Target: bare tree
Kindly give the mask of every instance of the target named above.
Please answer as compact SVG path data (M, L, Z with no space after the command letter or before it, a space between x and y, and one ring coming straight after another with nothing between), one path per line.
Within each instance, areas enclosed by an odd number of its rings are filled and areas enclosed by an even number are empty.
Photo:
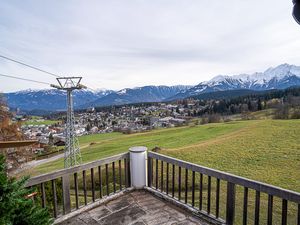
M0 94L0 141L17 140L18 140L22 139L22 135L19 129L20 124L16 123L11 123L10 119L11 115L9 112L9 110L6 104L6 101L4 96L1 92Z
M281 104L277 106L274 114L274 119L289 119L289 113L290 109L289 105L285 104Z

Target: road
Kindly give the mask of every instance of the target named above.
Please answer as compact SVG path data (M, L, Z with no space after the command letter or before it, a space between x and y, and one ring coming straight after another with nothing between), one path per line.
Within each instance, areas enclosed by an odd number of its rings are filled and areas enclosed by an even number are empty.
M64 153L61 154L57 155L56 155L52 157L44 159L39 160L35 160L25 163L19 168L14 171L13 171L9 174L14 175L15 175L23 171L37 166L45 163L51 162L64 157Z
M39 160L35 160L25 163L19 168L14 171L10 172L10 175L15 175L21 172L26 170L40 165L46 163L51 162L64 157L64 153L61 154L57 155L56 155L52 157L44 159ZM86 144L80 147L81 150L86 148L91 145L89 144L91 143L87 144ZM95 144L102 143L100 142L95 142Z

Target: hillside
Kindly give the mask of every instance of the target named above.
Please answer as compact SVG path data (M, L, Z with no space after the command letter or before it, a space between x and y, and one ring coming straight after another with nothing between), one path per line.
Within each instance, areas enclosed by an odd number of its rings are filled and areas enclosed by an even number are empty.
M266 92L246 89L239 89L235 90L232 90L220 91L204 93L188 97L191 98L202 100L208 100L212 99L216 100L223 99L230 99L242 96L253 95L258 94L256 95L265 93Z
M80 138L83 161L86 162L128 151L128 147L142 145L152 149L156 146L162 148L161 153L202 165L218 169L257 180L262 181L293 190L300 191L300 176L298 171L300 164L300 142L299 138L300 132L300 120L256 120L252 121L243 121L187 127L157 130L147 133L124 135L119 133L103 134L88 136L84 136ZM26 172L35 175L52 171L63 167L63 160L59 160L54 162L43 165ZM93 141L94 145L90 145Z
M300 87L298 86L292 87L294 86L284 89L275 89L263 91L259 91L244 89L232 90L222 91L218 91L214 92L204 93L197 95L192 96L190 97L194 99L205 100L235 100L245 98L259 99L259 98L263 99L268 100L275 98L286 98L289 96L299 96L300 94Z

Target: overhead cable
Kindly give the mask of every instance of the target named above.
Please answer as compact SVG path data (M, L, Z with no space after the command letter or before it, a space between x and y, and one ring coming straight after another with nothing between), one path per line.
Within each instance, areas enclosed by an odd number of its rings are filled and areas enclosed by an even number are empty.
M52 76L56 77L60 77L59 75L52 73L42 69L36 67L20 61L13 59L3 55L0 55L1 58L14 62L19 64L30 68L41 72L46 73Z
M34 80L20 77L16 76L8 75L4 74L0 74L0 76L10 78L17 79L25 81L33 82L43 84L49 85L51 84L46 82Z

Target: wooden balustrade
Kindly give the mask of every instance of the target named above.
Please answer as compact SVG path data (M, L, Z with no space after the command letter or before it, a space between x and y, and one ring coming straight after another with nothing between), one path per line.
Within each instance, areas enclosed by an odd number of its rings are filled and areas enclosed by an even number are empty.
M72 210L76 210L80 208L81 197L83 197L83 206L87 205L96 201L106 196L114 194L130 186L129 173L129 152L84 164L70 168L64 169L34 177L29 180L26 185L28 187L37 187L40 191L40 200L42 207L47 207L52 210L54 218L70 213ZM47 196L45 188L48 183L51 189L50 196ZM96 185L96 178L95 173L97 170L98 176L97 180L98 188ZM59 200L58 192L63 194ZM50 198L52 202L46 200ZM61 208L62 213L58 213ZM105 177L105 181L103 180L103 176ZM122 179L122 177L126 177L126 179ZM73 204L75 208L71 208ZM115 167L117 163L118 168ZM61 207L59 204L61 202Z
M231 174L190 163L170 157L165 156L154 152L148 152L148 186L164 195L173 199L181 204L184 204L196 210L200 213L221 222L225 221L227 225L238 224L247 225L250 219L256 225L265 223L269 225L274 223L274 216L280 217L280 224L284 225L291 224L288 220L288 213L294 213L295 220L293 220L295 225L300 225L300 193L295 192ZM273 199L275 197L281 201L281 211L277 216L273 206ZM241 218L241 222L237 222L238 219L236 215L238 202L242 204L238 209L242 212ZM249 215L249 201L254 202L254 215ZM267 195L267 206L262 205L262 194ZM265 221L261 222L262 216L262 210L266 211ZM254 199L250 199L249 194L250 190L254 192ZM171 168L171 184L169 184L169 168ZM221 200L226 201L222 209L220 204ZM293 211L289 207L289 203L294 204ZM242 191L237 192L237 187L242 187ZM219 210L223 210L223 215L222 217ZM199 197L196 200L196 190ZM196 183L196 173L197 177L199 184ZM166 164L166 173L163 172ZM215 201L212 200L212 193ZM237 200L237 196L242 197ZM213 210L212 212L212 204L214 204ZM222 193L225 197L221 198ZM204 184L204 177L205 179L205 187ZM157 181L160 180L160 185ZM184 193L184 198L181 197ZM182 174L184 177L182 181ZM204 209L204 202L206 207ZM278 224L278 218L276 224Z
M295 192L245 178L180 160L152 152L148 152L148 172L147 170L148 181L146 189L156 192L203 215L217 222L225 223L229 225L238 224L265 224L300 225L300 193ZM39 191L40 204L51 209L55 218L71 212L96 201L106 196L112 195L125 189L131 187L130 178L130 166L129 153L122 154L84 164L31 178L27 183L27 187L37 186ZM288 221L293 213L295 219L292 223ZM277 205L279 199L280 201L280 206ZM36 194L34 198L38 198Z

